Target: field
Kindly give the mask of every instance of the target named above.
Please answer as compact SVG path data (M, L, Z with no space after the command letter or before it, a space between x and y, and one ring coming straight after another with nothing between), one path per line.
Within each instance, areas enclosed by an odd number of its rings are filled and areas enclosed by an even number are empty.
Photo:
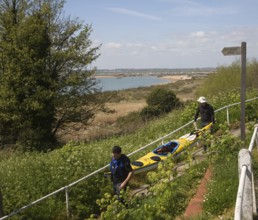
M185 102L188 100L192 100L196 99L196 90L201 84L204 76L198 77L171 76L172 83L165 84L148 87L144 87L133 89L122 90L114 93L110 101L106 105L114 112L111 114L107 114L101 112L97 114L89 127L85 128L70 126L66 129L60 132L58 137L62 142L75 141L84 141L93 140L121 133L121 125L116 124L118 119L127 117L130 113L135 112L139 112L146 104L146 98L150 92L152 90L157 87L165 88L173 91L180 100L181 102Z

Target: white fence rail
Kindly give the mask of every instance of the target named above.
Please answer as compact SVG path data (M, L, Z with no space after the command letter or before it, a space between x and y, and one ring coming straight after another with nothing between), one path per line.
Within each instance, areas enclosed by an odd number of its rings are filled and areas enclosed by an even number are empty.
M0 220L3 220L13 216L34 205L58 193L62 191L65 191L66 201L66 205L67 217L69 218L70 215L69 210L69 193L68 189L78 183L89 178L94 175L103 171L107 168L108 168L109 164L108 164L103 167L85 176L80 179L53 192L23 207L10 213L10 214L4 216L0 218ZM129 154L127 155L130 156L138 152L143 150L148 147L160 141L162 141L176 132L188 126L193 123L193 120L192 120L179 128L164 136L148 144ZM217 112L226 109L227 117L227 121L228 125L230 123L229 114L229 108L240 104L242 102L238 102L238 103L231 104L229 105L216 110L215 112ZM254 101L254 100L258 99L258 97L246 100L246 102Z
M252 220L254 215L257 215L257 210L255 194L254 182L252 166L252 156L251 158L252 151L256 143L257 148L258 146L258 124L256 124L254 130L248 149L241 149L239 152L238 162L239 176L239 183L237 195L236 203L235 207L234 220Z

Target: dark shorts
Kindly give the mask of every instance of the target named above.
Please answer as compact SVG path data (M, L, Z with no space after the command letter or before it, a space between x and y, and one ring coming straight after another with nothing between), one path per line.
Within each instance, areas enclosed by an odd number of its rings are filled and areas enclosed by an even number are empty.
M121 183L118 183L113 185L114 194L119 196L120 192L120 189ZM126 190L128 186L127 184L126 187L122 190Z
M118 183L113 185L114 194L118 196L118 201L119 201L124 204L125 204L125 200L124 199L120 197L120 187L121 183ZM125 189L125 191L127 187L126 185Z
M212 122L202 122L201 120L201 128L202 128L211 123Z
M120 187L121 183L116 183L118 184L114 184L113 187L114 193L115 195L119 195L120 193Z

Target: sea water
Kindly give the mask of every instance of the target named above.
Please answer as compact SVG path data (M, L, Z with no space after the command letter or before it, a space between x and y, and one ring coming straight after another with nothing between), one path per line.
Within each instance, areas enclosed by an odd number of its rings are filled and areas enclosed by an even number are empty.
M163 84L171 82L171 80L166 79L155 76L135 76L131 77L125 77L117 78L119 77L102 78L98 78L97 80L99 84L98 83L98 87L102 88L102 91L111 91L127 89L133 88L146 87L159 84Z

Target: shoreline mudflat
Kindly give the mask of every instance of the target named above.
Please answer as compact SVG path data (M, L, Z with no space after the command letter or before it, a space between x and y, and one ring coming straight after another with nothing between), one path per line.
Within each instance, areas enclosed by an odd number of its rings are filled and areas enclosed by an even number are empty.
M181 80L187 80L192 78L192 76L186 75L170 75L160 76L156 75L154 76L161 78L161 79L172 80L170 81L175 82ZM119 75L94 75L94 78L115 78L120 77ZM132 77L130 76L121 76L124 77ZM143 77L148 77L146 76L140 76Z

